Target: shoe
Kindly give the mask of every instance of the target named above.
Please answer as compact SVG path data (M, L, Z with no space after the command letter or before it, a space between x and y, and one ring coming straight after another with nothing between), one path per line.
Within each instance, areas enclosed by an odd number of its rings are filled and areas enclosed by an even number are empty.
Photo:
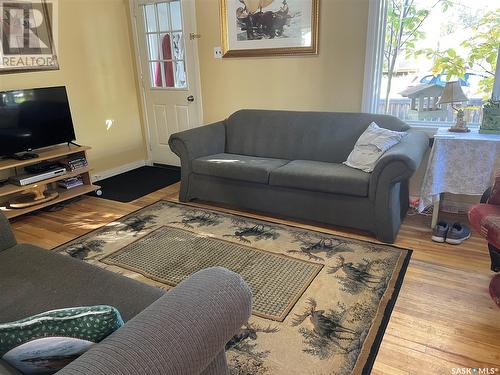
M446 242L450 244L457 245L461 244L464 241L470 238L471 234L471 233L470 229L466 226L459 223L454 223L449 229L446 238Z
M450 228L449 224L447 222L443 221L439 221L433 229L432 240L432 241L442 243L444 243L446 239L447 234Z

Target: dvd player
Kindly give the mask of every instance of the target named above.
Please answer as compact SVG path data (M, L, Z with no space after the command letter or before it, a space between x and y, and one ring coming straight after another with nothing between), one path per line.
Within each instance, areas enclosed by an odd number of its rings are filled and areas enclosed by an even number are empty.
M28 174L10 177L9 180L10 183L20 186L24 186L42 181L48 179L63 175L67 172L65 168L61 167L60 168L54 169L46 172L34 174Z

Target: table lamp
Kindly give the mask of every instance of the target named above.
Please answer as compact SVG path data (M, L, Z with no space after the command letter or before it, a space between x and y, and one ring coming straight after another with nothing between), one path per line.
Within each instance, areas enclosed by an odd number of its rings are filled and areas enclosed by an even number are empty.
M452 104L459 103L468 101L467 97L464 93L461 86L459 81L452 81L446 83L442 95L436 104L451 104L453 109L457 112L457 117L456 122L453 126L449 128L449 131L454 132L467 132L471 131L467 128L464 118L464 111L462 108L456 107Z

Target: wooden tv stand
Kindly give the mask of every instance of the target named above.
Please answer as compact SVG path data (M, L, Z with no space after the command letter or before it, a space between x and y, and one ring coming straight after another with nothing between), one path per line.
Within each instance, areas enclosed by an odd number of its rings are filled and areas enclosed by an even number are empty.
M9 219L49 206L98 190L100 187L92 184L91 177L91 168L88 166L71 171L68 170L66 174L52 177L35 183L23 186L19 186L8 182L0 186L0 209ZM2 173L2 179L26 173L22 168L31 165L39 163L43 161L59 161L72 156L87 156L86 152L91 148L86 146L60 145L35 151L40 157L26 160L16 160L6 159L0 160L0 173ZM31 192L37 192L48 190L57 193L56 198L48 200L41 199L40 203L21 208L12 208L8 206L8 201L14 201L16 197ZM69 189L65 189L57 186L57 181L76 176L81 176L83 180L83 185Z

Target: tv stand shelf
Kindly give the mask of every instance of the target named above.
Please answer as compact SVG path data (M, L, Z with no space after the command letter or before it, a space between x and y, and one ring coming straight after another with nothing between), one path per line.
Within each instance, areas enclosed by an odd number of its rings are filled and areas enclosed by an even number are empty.
M85 152L91 149L90 147L86 146L61 145L57 146L36 150L36 153L40 156L37 158L24 160L4 159L0 160L0 170L2 170L26 166L36 164L43 161L56 159L73 154L78 153Z
M38 182L23 186L7 183L0 187L0 209L9 219L29 213L37 210L46 207L98 190L99 186L92 184L90 173L92 169L89 166L69 171L66 174L52 177ZM43 161L60 161L70 156L82 156L87 157L86 152L91 148L86 146L64 145L61 145L34 151L40 156L38 158L25 160L4 159L0 160L0 172L7 173L11 176L24 173L23 171L18 171L17 168L25 167L29 165L37 164ZM42 189L49 189L58 193L56 198L26 207L20 208L10 208L8 202L23 194L40 188ZM56 186L58 181L68 178L77 176L81 176L83 181L83 185L67 189Z

